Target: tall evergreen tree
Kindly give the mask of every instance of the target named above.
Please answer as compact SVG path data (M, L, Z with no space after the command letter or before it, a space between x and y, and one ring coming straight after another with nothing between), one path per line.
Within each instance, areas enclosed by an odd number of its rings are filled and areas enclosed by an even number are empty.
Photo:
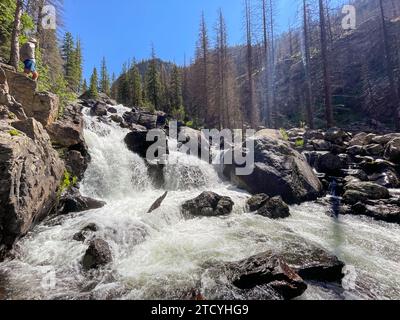
M109 96L110 96L110 80L106 64L106 60L104 56L101 63L100 86L100 91L104 93Z
M155 51L153 46L152 51L152 57L147 70L146 75L146 92L148 101L154 108L159 109L161 100L161 85L160 74L157 65L157 61Z
M137 66L136 64L131 68L130 73L130 78L129 76L131 95L130 93L131 99L131 105L137 107L141 107L143 104L142 80Z
M172 108L172 111L181 109L183 108L182 87L181 73L179 69L175 64L172 71L170 86L169 85L170 97L170 104Z
M98 73L96 68L94 68L93 71L90 81L89 94L91 98L95 98L94 99L98 97Z

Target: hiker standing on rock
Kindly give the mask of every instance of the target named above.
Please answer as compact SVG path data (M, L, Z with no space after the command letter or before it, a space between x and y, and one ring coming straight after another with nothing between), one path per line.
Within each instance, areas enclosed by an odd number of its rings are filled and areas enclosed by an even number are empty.
M21 60L24 64L24 73L28 75L32 74L32 80L36 81L38 79L39 75L36 69L35 51L36 49L37 41L35 38L31 38L28 42L23 45L20 50L20 58Z

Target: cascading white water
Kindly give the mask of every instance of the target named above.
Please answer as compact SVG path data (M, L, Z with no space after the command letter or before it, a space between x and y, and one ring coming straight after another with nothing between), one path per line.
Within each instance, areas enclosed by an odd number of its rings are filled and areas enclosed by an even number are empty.
M374 221L368 218L343 216L336 220L326 214L329 207L313 202L291 207L292 217L281 221L274 221L249 213L245 213L244 209L248 194L221 180L214 166L180 153L171 143L170 156L180 160L165 168L165 186L169 193L162 206L151 214L146 214L152 203L166 191L152 187L144 161L127 149L123 141L127 131L114 124L103 123L85 113L86 128L85 135L92 159L81 187L82 194L106 201L107 205L101 209L50 219L39 225L19 243L15 259L0 264L0 289L9 299L150 299L179 298L191 288L200 288L208 299L215 297L214 284L205 274L202 266L209 260L235 261L272 249L296 250L296 244L304 239L315 242L337 255L349 266L353 266L356 276L354 285L345 290L312 284L301 299L400 299L400 226ZM229 216L220 218L186 219L180 214L180 205L186 200L194 198L205 190L209 190L231 197L235 203L234 212ZM106 240L112 248L113 261L106 269L86 274L81 267L81 261L88 244L74 241L73 236L89 223L95 223L99 228L97 236ZM126 108L118 107L118 111L121 115Z

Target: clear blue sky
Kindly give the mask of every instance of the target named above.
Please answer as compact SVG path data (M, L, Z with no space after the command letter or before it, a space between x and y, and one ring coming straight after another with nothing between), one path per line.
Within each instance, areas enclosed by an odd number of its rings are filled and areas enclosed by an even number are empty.
M88 79L94 66L98 66L103 56L107 59L109 71L119 74L123 63L134 57L139 60L149 57L152 42L155 47L157 55L164 60L174 61L179 64L183 64L185 53L188 60L193 57L194 48L198 33L201 12L204 11L210 31L212 31L216 21L218 8L222 8L227 22L230 44L237 44L243 42L243 0L103 0L65 0L65 10L64 21L66 30L81 38L84 50L84 75ZM297 0L278 0L278 26L282 30L294 16L297 9Z

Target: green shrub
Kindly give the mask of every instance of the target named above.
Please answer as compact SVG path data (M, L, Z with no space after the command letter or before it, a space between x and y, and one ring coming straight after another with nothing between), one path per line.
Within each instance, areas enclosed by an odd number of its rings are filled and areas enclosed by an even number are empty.
M8 131L9 134L14 137L15 136L20 136L21 134L21 132L15 129L12 129Z
M296 147L299 148L303 148L305 144L304 140L302 139L297 139L295 143Z
M72 177L70 173L66 170L65 169L64 174L61 183L58 189L57 197L60 198L63 193L73 187L77 185L78 181L78 178L75 176Z
M280 132L284 140L287 141L289 140L289 136L286 131L286 130L282 128L281 127Z

